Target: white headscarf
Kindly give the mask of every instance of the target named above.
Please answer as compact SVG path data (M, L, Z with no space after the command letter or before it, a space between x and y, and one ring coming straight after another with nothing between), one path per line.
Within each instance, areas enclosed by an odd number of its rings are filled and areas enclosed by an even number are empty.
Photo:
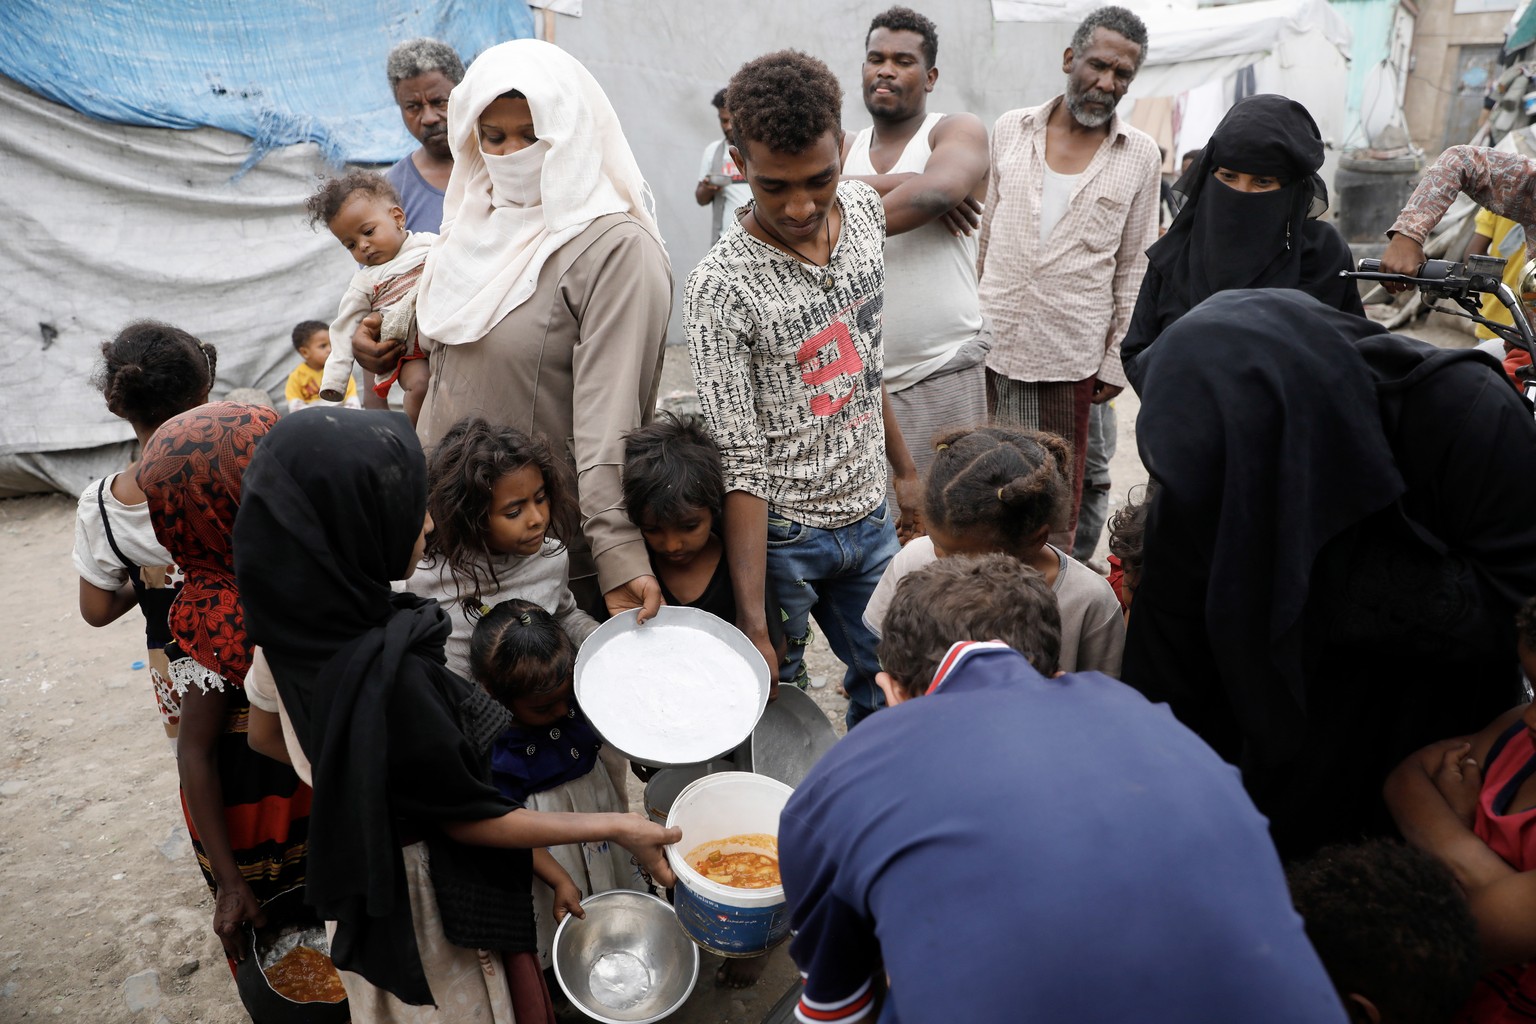
M532 39L502 43L480 54L450 95L447 130L455 161L445 195L441 236L427 259L417 294L418 329L435 343L453 345L478 341L533 293L544 261L601 215L627 212L661 243L652 209L653 201L610 102L592 75L573 57L552 44ZM539 142L519 152L500 156L481 153L477 130L478 119L490 103L512 89L526 96Z

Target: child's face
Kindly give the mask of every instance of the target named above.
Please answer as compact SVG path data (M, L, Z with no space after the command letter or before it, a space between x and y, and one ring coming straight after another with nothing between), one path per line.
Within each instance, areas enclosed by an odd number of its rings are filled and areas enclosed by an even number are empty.
M299 353L309 368L318 371L323 370L332 346L328 330L316 330L299 349Z
M712 511L699 507L691 507L677 522L659 523L652 517L644 517L639 527L646 544L658 559L680 566L690 564L710 542L713 519Z
M572 681L568 681L555 691L534 696L514 698L508 707L521 725L536 728L552 725L568 717L572 700L573 686Z
M401 208L366 192L358 191L349 196L328 224L330 230L357 262L366 266L377 266L392 260L399 252L407 237L404 212Z
M493 485L487 534L488 547L493 551L505 555L529 556L539 553L545 537L549 520L549 500L543 473L537 466L530 464L503 476Z

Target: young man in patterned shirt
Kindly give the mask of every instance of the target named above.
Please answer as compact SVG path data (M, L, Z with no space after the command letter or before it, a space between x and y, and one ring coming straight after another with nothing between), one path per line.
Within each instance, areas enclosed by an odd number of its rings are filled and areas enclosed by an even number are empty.
M727 97L733 129L732 157L744 170L755 201L739 223L732 224L688 278L684 324L703 414L720 449L726 477L723 535L742 628L772 665L778 663L766 631L764 589L769 586L785 614L790 650L778 678L793 681L798 673L811 614L845 665L849 727L882 705L874 638L862 622L863 609L898 543L885 498L888 459L902 509L917 509L920 497L916 472L883 392L882 332L884 213L877 191L861 182L840 182L841 88L824 63L796 51L780 51L749 62L732 78Z

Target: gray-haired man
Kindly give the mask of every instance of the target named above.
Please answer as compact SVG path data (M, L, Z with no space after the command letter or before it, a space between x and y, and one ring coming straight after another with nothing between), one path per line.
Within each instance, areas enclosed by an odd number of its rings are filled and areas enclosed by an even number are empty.
M384 174L401 197L408 231L438 232L442 220L444 195L452 167L452 156L447 131L447 110L450 91L464 78L464 65L455 51L446 43L431 38L419 38L397 44L388 55L386 70L389 84L407 130L422 145L394 165Z

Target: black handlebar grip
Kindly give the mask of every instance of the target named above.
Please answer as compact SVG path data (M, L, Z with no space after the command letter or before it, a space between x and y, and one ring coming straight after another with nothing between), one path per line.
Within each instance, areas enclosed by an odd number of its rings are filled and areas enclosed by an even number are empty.
M1381 272L1381 261L1378 259L1360 259L1358 270L1362 273L1377 273Z

